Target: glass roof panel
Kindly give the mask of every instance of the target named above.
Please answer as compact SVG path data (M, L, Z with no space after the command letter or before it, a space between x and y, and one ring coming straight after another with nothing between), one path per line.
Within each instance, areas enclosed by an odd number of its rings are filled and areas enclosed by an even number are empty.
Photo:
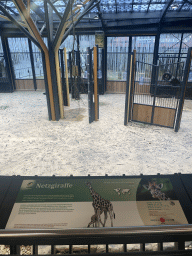
M165 4L151 4L149 7L149 11L156 11L154 10L159 11L163 10Z
M125 4L129 4L132 3L132 0L125 0L124 2Z
M141 11L147 11L148 7L147 3L146 5L141 5Z
M151 4L155 4L162 3L163 4L167 2L166 0L152 0Z
M142 0L134 0L134 3L142 3Z
M191 5L187 3L183 5L185 6L182 7L182 10L188 11L192 10L192 5Z
M98 11L97 7L94 8L89 12L93 13L97 13Z
M115 0L109 0L108 3L110 5L111 5L115 4Z
M128 12L132 10L132 5L125 4L124 8L125 12ZM116 7L119 8L119 6Z

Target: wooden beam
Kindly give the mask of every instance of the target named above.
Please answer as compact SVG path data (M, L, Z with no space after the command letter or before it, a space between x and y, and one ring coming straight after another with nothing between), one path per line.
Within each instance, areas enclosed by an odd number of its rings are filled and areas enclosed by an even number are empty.
M59 53L57 49L55 52L55 56L56 72L57 81L58 91L59 101L60 113L61 119L64 119L64 110L63 95L61 81L61 76L59 64Z
M0 18L2 18L6 20L11 21L8 17L5 16L0 14ZM28 28L28 27L25 23L19 22L17 23L24 27Z
M8 19L20 29L27 37L31 39L31 40L37 47L41 49L41 47L37 40L24 28L24 24L27 28L28 27L27 25L19 22L12 17L11 14L9 14L0 4L0 9ZM4 15L3 17L5 17Z
M50 104L52 120L54 121L56 120L54 103L53 92L51 76L50 63L49 57L49 53L47 48L36 26L31 18L32 17L27 17L27 12L25 6L21 0L13 0L14 4L15 2L16 7L18 7L24 18L25 22L27 22L28 25L34 34L37 40L41 46L45 54L46 69L47 73L48 86L49 92Z

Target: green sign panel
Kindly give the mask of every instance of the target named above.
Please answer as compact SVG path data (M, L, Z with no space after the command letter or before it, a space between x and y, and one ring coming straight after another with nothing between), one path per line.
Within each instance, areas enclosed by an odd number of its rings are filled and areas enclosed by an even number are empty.
M158 178L150 180L138 178L77 178L62 178L44 179L24 180L19 191L16 201L9 219L6 228L52 228L56 229L77 228L83 228L95 226L108 227L153 225L168 224L184 224L188 223L183 211L174 191L171 183L168 178Z

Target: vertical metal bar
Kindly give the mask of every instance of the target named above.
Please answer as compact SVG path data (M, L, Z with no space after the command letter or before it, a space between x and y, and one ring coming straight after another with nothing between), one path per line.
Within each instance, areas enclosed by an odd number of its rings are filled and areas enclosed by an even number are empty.
M32 48L32 44L30 39L28 37L28 43L30 55L30 58L32 70L33 78L34 89L37 90L36 76L35 71L34 60Z
M181 250L185 250L185 241L178 241L180 242L175 242L175 250L180 251Z
M92 123L93 119L92 121L92 113L93 103L93 99L92 82L92 76L91 71L92 67L91 64L92 56L92 52L90 48L88 46L87 51L87 64L88 68L87 68L88 84L88 101L89 117L89 123Z
M68 74L68 70L67 57L66 48L64 48L64 52L65 66L65 74L66 82L65 83L66 87L67 101L67 106L70 106L69 91L69 83Z
M123 247L123 251L126 252L127 252L127 244L124 244Z
M69 52L69 66L70 76L70 80L69 89L72 95L72 85L73 81L72 76L72 52Z
M6 88L11 92L13 92L16 87L15 86L15 81L14 72L13 68L12 63L10 52L7 38L6 38L3 36L1 36L2 45L5 61L6 65L6 69L7 77L9 80L10 84L8 85L7 86L11 85L10 86L10 88Z
M10 245L10 253L11 255L14 254L20 255L20 246L18 245Z
M129 46L128 52L131 53L132 51L132 36L129 36L129 44L128 48Z
M154 92L154 87L156 76L156 70L155 66L157 65L158 59L159 44L160 40L160 26L158 29L158 32L156 36L155 37L154 51L153 56L153 64L154 66L152 67L151 82L151 86L150 91L152 95Z
M177 63L178 61L177 65L175 78L176 77L177 79L178 68L179 64L178 63L180 62L181 51L182 47L183 35L185 33L182 33L180 43L180 44L179 50L178 59Z
M69 254L72 254L72 245L69 245Z
M63 97L64 106L68 106L67 101L67 91L65 79L64 68L64 61L63 57L64 53L63 49L60 49L59 51L60 55L60 59L61 73L61 81L62 85Z
M90 244L88 244L88 252L90 255L91 248Z
M104 74L103 72L104 80L104 94L106 92L107 88L107 38L108 37L104 36Z
M158 251L163 251L163 242L159 243L158 244Z
M55 254L55 246L53 245L51 245L51 253L52 255Z
M132 63L132 54L128 53L128 58L127 71L127 75L126 92L125 107L124 124L125 125L127 125L129 120L129 109L130 99L131 85Z
M141 243L140 246L140 251L145 251L145 243Z
M79 35L76 36L77 40L77 53L78 57L77 55L78 63L77 61L78 69L78 74L81 79L81 65L80 50Z
M95 115L95 121L99 120L98 119L98 91L97 76L97 47L95 47L93 48L94 58L94 99Z
M108 245L108 244L106 244L106 253L108 253L108 248L109 250Z
M156 79L154 91L153 98L152 112L151 119L151 124L153 124L154 114L155 108L156 94L158 80L159 68L158 66L154 66L156 67Z
M189 50L188 51L186 63L184 72L184 76L182 86L180 98L177 114L177 117L175 127L175 132L179 132L178 131L180 127L181 118L183 109L185 94L187 84L188 80L188 76L189 76L191 62L192 56L192 47L191 47L187 49Z
M38 245L33 245L33 254L39 255L38 254Z
M135 82L135 74L136 58L136 50L133 50L133 54L132 65L132 72L131 83L130 96L129 111L128 116L129 114L128 119L128 123L131 119L132 112L133 100L133 93Z
M47 105L49 120L52 120L51 106L50 103L49 90L48 85L47 72L45 60L45 55L43 51L41 51L42 55L42 60L44 75L45 89L46 93Z
M78 70L77 81L76 95L76 99L80 99L80 89L81 75L80 59L80 53L79 49L75 52L76 54L76 65Z
M99 120L99 88L97 88L97 117ZM99 56L98 45L97 47L97 83L98 81L98 66L99 62L98 61Z

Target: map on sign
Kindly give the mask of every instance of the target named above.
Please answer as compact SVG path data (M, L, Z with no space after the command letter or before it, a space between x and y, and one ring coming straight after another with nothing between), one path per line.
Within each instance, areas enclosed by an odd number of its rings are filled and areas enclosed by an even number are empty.
M187 220L169 178L154 178L150 180L146 178L72 178L62 178L44 179L24 180L22 184L5 229L12 229L16 228L23 229L42 229L46 228L51 229L84 228L91 227L95 227L96 221L102 227L116 227L154 225L165 225L188 224Z

